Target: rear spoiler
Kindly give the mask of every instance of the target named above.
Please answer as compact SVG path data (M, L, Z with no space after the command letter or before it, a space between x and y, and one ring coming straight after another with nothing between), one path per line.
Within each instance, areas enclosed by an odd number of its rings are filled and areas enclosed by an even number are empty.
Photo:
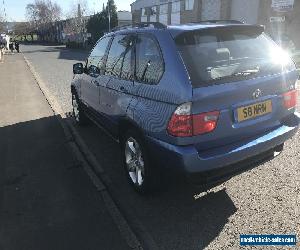
M174 39L175 39L185 34L189 34L201 32L204 32L212 30L223 30L232 29L251 30L256 33L260 34L264 32L265 32L265 26L263 25L254 25L239 23L224 24L208 25L203 26L205 25L199 23L199 27L195 24L196 25L192 28L185 30L180 29L176 30L170 30L171 33Z
M264 32L265 30L265 26L261 25L238 24L227 24L225 25L206 25L208 26L199 25L199 28L195 27L193 29L181 30L172 30L171 33L174 39L174 40L178 41L183 37L187 35L192 35L196 33L202 33L215 31L219 31L226 32L226 30L239 30L252 32L255 34L260 34Z

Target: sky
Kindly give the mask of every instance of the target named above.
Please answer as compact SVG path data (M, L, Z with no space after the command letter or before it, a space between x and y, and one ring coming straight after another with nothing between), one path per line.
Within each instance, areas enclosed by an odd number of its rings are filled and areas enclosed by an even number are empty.
M25 12L26 5L30 3L32 3L36 0L4 0L6 9L8 22L9 21L25 21L26 19ZM107 4L107 0L86 0L88 5L88 8L91 14L93 14L95 9L95 12L103 10L102 9L103 3ZM66 15L71 8L72 4L73 4L79 1L77 0L52 0L60 5L62 9L64 15ZM126 10L130 11L130 4L135 0L115 0L116 5L118 10ZM2 2L3 0L1 0L0 3L0 13L3 13L3 6Z

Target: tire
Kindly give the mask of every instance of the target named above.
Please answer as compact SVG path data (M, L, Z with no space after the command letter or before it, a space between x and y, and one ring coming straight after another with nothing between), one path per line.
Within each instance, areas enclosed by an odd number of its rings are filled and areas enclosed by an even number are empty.
M150 158L148 153L143 139L140 134L133 130L128 130L122 140L122 153L124 169L128 180L130 184L137 192L141 194L145 194L150 193L156 190L160 187L159 183L160 175L158 171L155 171L154 167L151 164Z
M284 149L284 143L281 144L274 148L274 157L276 157L280 155Z
M81 126L87 125L89 121L82 108L82 105L79 99L75 93L72 93L72 98L73 116L75 120L76 123Z

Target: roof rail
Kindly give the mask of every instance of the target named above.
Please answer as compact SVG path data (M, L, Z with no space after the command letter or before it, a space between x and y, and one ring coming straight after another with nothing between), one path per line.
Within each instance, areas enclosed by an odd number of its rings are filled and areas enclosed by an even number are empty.
M153 26L154 28L159 29L165 29L167 26L159 22L138 22L140 23L135 23L127 25L123 25L123 26L116 27L113 29L112 30L113 32L126 29L133 28L144 28Z
M132 28L134 26L131 24L127 25L118 26L116 27L111 30L113 32L125 29L130 28Z
M138 23L135 23L135 26L136 24L139 28L150 27L151 25L155 28L160 29L165 29L167 26L159 22L142 22Z

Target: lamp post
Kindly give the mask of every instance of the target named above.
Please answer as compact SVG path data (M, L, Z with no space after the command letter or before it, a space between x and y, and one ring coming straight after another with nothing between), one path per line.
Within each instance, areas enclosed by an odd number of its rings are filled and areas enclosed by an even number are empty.
M111 32L111 19L110 6L110 1L108 0L108 5L107 3L108 9L108 15L109 25L108 23L109 27L109 32Z

